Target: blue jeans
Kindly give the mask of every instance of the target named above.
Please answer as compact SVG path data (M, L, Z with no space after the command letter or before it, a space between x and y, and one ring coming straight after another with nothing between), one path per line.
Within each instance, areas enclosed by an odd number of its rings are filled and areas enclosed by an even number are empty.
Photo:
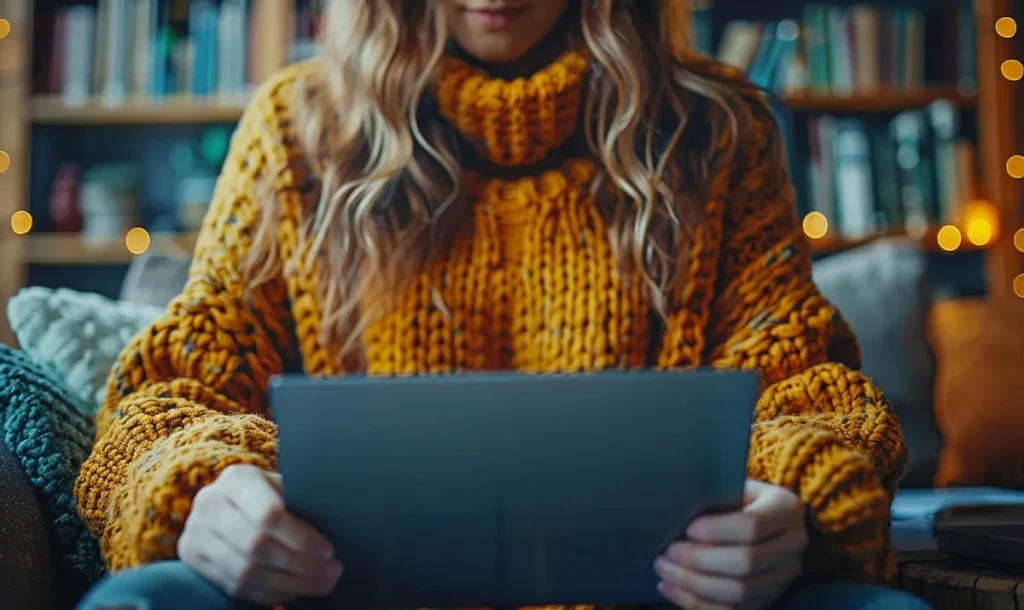
M250 610L257 610L258 607L233 600L181 562L169 561L122 572L106 579L95 586L80 603L76 610ZM875 610L930 610L930 606L915 597L897 590L855 583L822 583L796 586L774 606L782 610Z

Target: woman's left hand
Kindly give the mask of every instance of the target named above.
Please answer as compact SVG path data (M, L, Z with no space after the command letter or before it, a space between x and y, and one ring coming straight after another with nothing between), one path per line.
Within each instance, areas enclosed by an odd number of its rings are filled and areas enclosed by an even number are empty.
M693 521L687 530L688 541L674 543L655 563L655 569L660 579L659 590L670 601L687 610L762 609L775 601L801 573L803 553L807 546L808 536L805 519L806 508L797 496L784 488L752 480L747 482L745 493L745 506L737 512L703 516Z

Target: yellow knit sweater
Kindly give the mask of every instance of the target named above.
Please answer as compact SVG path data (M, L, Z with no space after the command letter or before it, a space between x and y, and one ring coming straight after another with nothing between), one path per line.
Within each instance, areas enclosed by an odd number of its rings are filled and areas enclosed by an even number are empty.
M807 571L840 578L886 580L894 574L888 540L890 499L907 457L897 422L882 394L858 371L859 350L847 324L812 284L809 248L795 215L793 192L780 156L779 136L759 97L747 94L757 120L741 127L735 148L721 141L702 221L692 236L688 272L670 298L666 323L654 325L647 292L618 275L603 223L585 187L596 169L590 159L571 159L523 178L482 180L476 187L471 226L434 265L417 278L394 308L373 320L362 340L368 369L372 374L441 373L473 370L580 371L634 367L760 369L765 383L752 431L749 476L794 490L811 508L812 542L806 561ZM267 417L267 380L297 363L310 375L339 374L338 345L323 344L316 274L287 265L255 294L247 296L239 265L251 244L260 202L271 200L281 219L277 238L282 258L296 253L301 215L309 206L302 155L292 130L296 83L315 63L290 67L262 88L241 120L195 252L190 282L161 318L133 339L116 364L99 417L97 443L75 487L81 513L100 540L112 571L172 557L194 495L228 465L245 463L272 470L276 465L276 427ZM494 165L524 168L544 159L575 133L587 61L571 51L530 78L510 82L494 79L453 58L444 59L433 93L442 117ZM446 310L436 307L432 290L439 291Z

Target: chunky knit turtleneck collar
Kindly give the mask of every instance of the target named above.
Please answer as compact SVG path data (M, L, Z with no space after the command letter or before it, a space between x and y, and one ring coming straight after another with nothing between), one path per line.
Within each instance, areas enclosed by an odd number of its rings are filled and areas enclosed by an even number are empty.
M588 59L578 51L570 50L562 54L550 64L528 77L509 80L492 77L483 70L451 55L442 59L435 82L434 93L441 115L475 150L485 161L501 166L516 167L540 163L550 154L561 147L576 133L582 90L588 65Z

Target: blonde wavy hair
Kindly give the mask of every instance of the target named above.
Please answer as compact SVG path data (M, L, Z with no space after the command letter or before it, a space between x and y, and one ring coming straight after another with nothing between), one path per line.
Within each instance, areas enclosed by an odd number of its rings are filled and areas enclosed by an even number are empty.
M441 0L327 0L321 58L325 68L303 82L295 129L313 173L319 177L319 195L301 228L300 265L314 265L319 279L324 344L344 346L338 360L361 359L360 338L367 323L447 246L472 213L459 163L441 125L422 113L437 65L450 44ZM593 186L595 200L609 227L609 238L624 278L640 271L656 309L664 316L669 292L685 268L688 250L686 243L699 216L720 132L710 131L697 147L683 145L682 135L690 122L695 97L724 109L729 130L736 131L735 85L697 60L680 61L678 31L672 32L673 20L660 13L664 0L576 0L568 10L578 11L569 41L591 57L591 88L581 121L590 151L600 168ZM278 264L275 214L263 213L249 265L252 286L264 281ZM671 131L663 133L668 115Z

